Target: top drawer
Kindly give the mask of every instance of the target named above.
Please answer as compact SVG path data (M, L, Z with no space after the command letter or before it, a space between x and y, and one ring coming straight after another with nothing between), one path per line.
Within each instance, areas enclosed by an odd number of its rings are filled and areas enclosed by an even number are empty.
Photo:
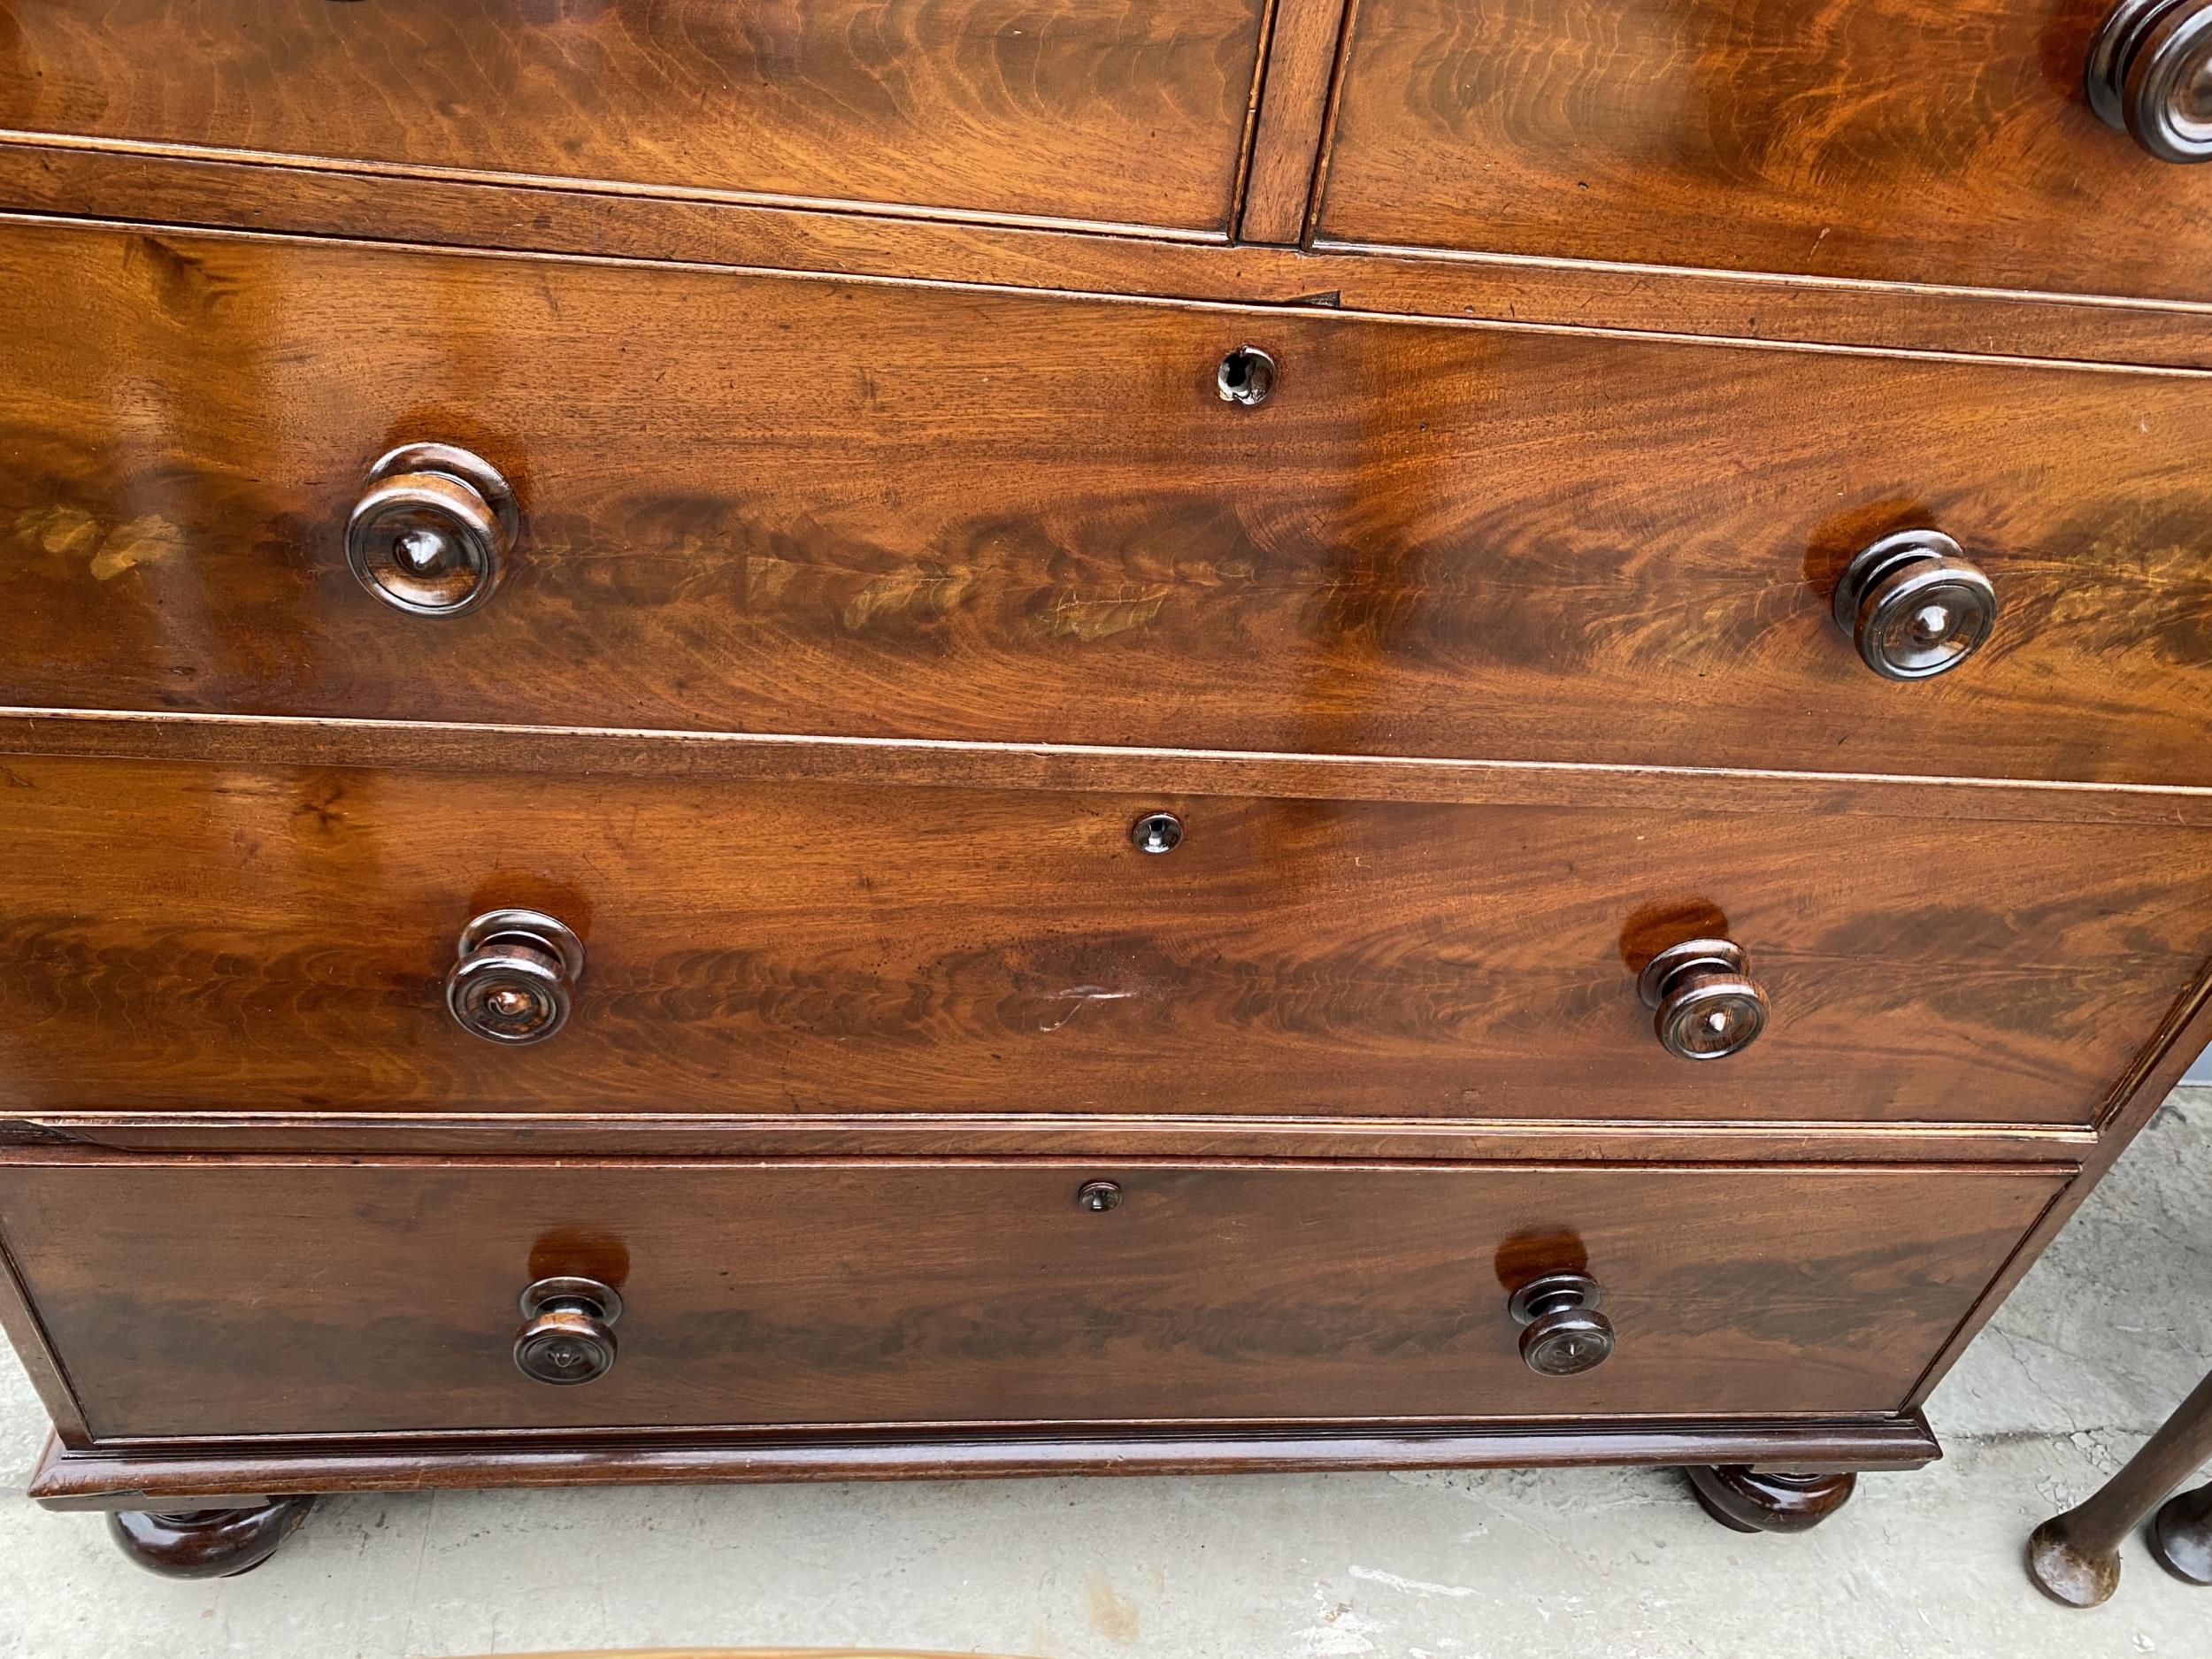
M370 4L315 0L19 1L0 6L0 127L23 131L485 174L748 195L905 204L981 214L1061 217L1210 231L1225 225L1258 61L1262 0L375 0Z
M1669 0L1623 7L1607 0L1362 0L1354 26L1319 233L1330 240L1955 285L2191 299L2212 297L2212 173L2155 158L2142 141L2102 121L2085 92L2085 70L2111 0ZM2171 0L2162 23L2179 67L2212 62L2212 3ZM2185 73L2176 78L2177 113L2145 129L2154 143L2165 128L2203 152L2212 136ZM2157 46L2134 55L2137 126L2159 112L2159 87L2143 71L2167 60ZM2162 0L2125 0L2129 24Z

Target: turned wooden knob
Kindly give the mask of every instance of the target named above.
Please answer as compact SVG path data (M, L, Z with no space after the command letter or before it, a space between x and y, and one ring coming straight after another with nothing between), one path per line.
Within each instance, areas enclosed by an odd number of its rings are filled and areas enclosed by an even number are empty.
M1592 1370L1610 1356L1616 1340L1611 1322L1598 1310L1603 1294L1596 1280L1580 1271L1548 1274L1519 1287L1509 1301L1509 1314L1522 1329L1518 1350L1530 1371L1543 1376L1572 1376Z
M622 1298L611 1286L586 1278L554 1277L536 1280L522 1293L519 1304L524 1322L516 1335L513 1352L518 1369L534 1380L554 1386L575 1386L596 1380L611 1371L618 1351L613 1328L622 1312Z
M2085 88L2092 108L2107 124L2131 135L2151 156L2168 162L2193 163L2212 159L2212 0L2119 0L2093 38L2086 66Z
M575 933L555 918L529 910L508 909L486 912L469 922L459 937L457 960L446 977L447 1004L455 1019L465 1029L488 1040L511 1044L534 1043L552 1036L565 1023L571 1009L572 988L583 968L583 946Z
M1852 558L1832 597L1836 624L1855 641L1861 658L1879 676L1898 680L1924 680L1955 668L1981 647L1992 632L1998 614L1995 592L1986 574L1964 557L1958 542L1938 531L1905 531L1878 541Z
M496 589L519 527L514 495L500 472L467 449L426 442L395 449L371 467L366 489L349 516L345 537L349 565L366 590L398 610L422 616L457 617L481 604Z
M1727 940L1696 938L1660 951L1642 971L1638 985L1644 1005L1655 1010L1655 1032L1668 1052L1682 1059L1706 1061L1736 1054L1757 1039L1767 1025L1770 1003L1763 989L1747 975L1747 956L1741 947Z

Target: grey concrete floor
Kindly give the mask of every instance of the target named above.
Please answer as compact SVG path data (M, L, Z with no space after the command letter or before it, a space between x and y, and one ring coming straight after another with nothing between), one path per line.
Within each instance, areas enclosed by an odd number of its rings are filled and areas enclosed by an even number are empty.
M2212 1655L2212 1592L2178 1585L2133 1544L2117 1599L2085 1614L2047 1604L2022 1578L2020 1548L2034 1524L2093 1489L2212 1363L2212 1088L2179 1091L1950 1376L1930 1407L1947 1460L1921 1473L1866 1478L1855 1501L1816 1533L1797 1539L1732 1535L1702 1518L1670 1471L1571 1471L429 1494L327 1502L273 1563L241 1580L196 1586L154 1579L112 1550L96 1516L46 1514L0 1493L0 1655L48 1658L217 1654L374 1659L680 1644L879 1645L1089 1659L1128 1655L1472 1659L1484 1655L1839 1656ZM12 1363L0 1375L0 1468L19 1482L46 1432L40 1408Z

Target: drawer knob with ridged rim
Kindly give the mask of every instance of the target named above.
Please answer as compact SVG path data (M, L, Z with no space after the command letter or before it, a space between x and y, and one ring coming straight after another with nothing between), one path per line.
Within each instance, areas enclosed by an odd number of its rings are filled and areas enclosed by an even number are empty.
M513 1352L517 1367L533 1380L556 1386L574 1386L595 1381L611 1371L618 1351L613 1328L622 1314L622 1298L611 1286L588 1278L552 1277L534 1281L522 1294L519 1303L524 1322L516 1335Z
M503 909L480 914L464 927L446 983L447 1007L463 1028L488 1040L518 1046L543 1041L559 1032L569 1016L574 986L583 969L584 949L579 936L556 918L531 910Z
M1835 590L1832 610L1838 626L1853 640L1864 664L1882 678L1901 680L1925 680L1956 668L1979 649L1992 634L1997 617L1997 598L1989 577L1964 557L1958 541L1938 531L1916 528L1884 537L1863 549L1851 560Z
M2212 0L2120 0L2103 21L2092 42L2085 83L2091 106L2107 124L2131 135L2144 150L2161 160L2185 164L2212 160Z
M489 598L500 583L520 526L514 493L495 467L465 449L440 443L417 443L393 449L371 466L365 492L349 514L345 538L349 565L365 590L397 610L424 617L456 617L472 611Z
M1700 938L1684 941L1658 953L1642 971L1638 983L1643 1004L1655 1010L1655 1032L1668 1052L1682 1059L1708 1062L1738 1053L1756 1040L1767 1025L1770 1004L1764 989L1747 974L1747 955L1740 946L1724 939Z
M1604 1363L1615 1348L1614 1326L1599 1310L1603 1298L1600 1284L1585 1272L1559 1272L1546 1275L1519 1287L1509 1301L1509 1315L1522 1330L1518 1346L1521 1357L1530 1371L1542 1376L1565 1377L1584 1373Z

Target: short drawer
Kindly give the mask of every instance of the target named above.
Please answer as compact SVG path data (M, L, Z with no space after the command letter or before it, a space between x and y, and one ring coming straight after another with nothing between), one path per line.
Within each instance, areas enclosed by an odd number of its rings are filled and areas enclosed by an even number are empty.
M33 0L7 6L0 64L0 127L19 133L295 161L332 160L383 172L642 188L662 194L750 196L1110 221L1217 233L1226 222L1256 76L1265 9L1259 0L1174 0L1174 4L1004 0L373 0L373 4L314 0L109 0L96 7Z
M1323 240L1972 287L2205 301L2212 294L2212 170L2160 158L2128 126L2202 156L2212 143L2200 90L2212 51L2212 8L2200 0L1693 0L1622 7L1607 0L1361 0L1352 27L1318 230ZM2115 94L2116 127L2091 104L2086 73L2092 55L2119 68L2172 61L2172 79L2141 74ZM2147 56L2138 50L2147 33L2167 42Z
M960 1113L2089 1124L2203 972L2212 905L2212 831L2151 825L2003 819L1864 814L1869 792L1738 789L1728 810L1685 810L1679 793L1638 806L1455 804L465 770L296 769L10 757L0 776L9 850L0 878L0 1106L19 1111ZM1668 1051L1640 983L1656 953L1699 938L1733 943L1766 1003L1766 1027L1737 1053L1696 1062ZM1724 969L1676 979L1658 1010L1749 1016ZM478 923L515 909L540 923Z
M0 232L0 701L50 706L2173 783L2212 784L2212 600L2204 569L2212 411L2200 376L1821 352L292 242L14 226ZM1863 555L1909 532L1945 534L1988 584L1995 622L1982 647L1933 679L1884 679L1861 654L1861 607L1839 625L1835 593ZM1274 359L1272 394L1255 407L1223 399L1220 368L1248 344ZM397 545L407 538L440 573L409 576Z
M15 1162L0 1167L0 1227L33 1304L97 1438L700 1425L1863 1414L1895 1412L2057 1187L2039 1171L1073 1165L1024 1163L553 1166L489 1162L458 1167L262 1162L195 1164ZM618 1315L581 1333L594 1380L572 1387L533 1380L516 1362L523 1292L544 1279L595 1280L620 1297ZM1594 1284L1613 1352L1578 1374L1538 1375L1524 1362L1510 1294L1540 1277L1568 1272Z

